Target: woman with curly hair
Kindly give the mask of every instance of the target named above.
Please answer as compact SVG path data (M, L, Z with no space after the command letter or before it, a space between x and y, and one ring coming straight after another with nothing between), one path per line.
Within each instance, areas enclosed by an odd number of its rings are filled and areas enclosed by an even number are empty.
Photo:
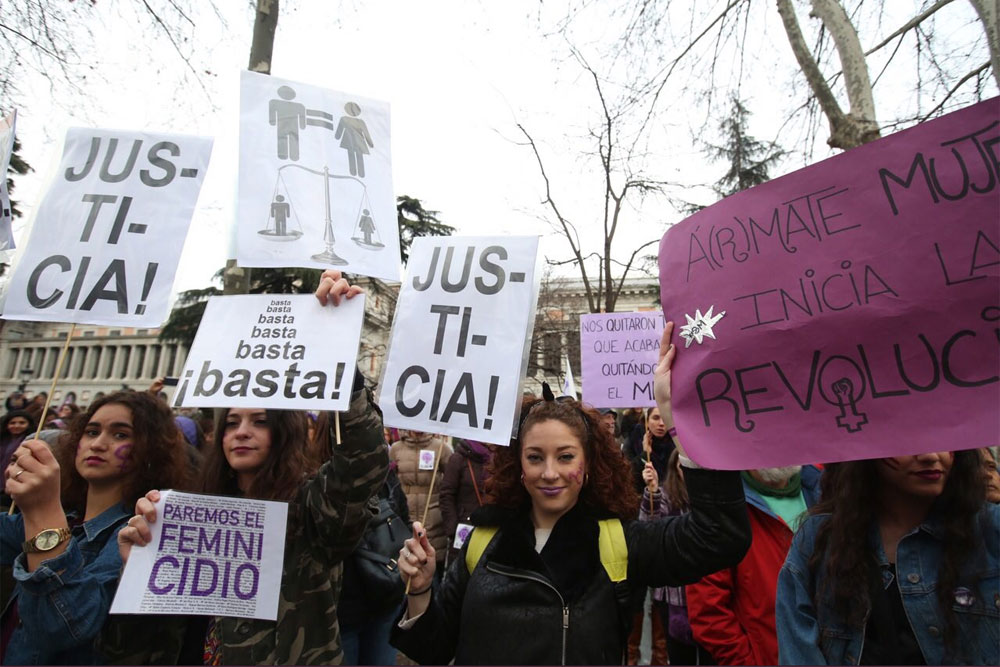
M635 521L639 499L632 483L629 465L622 457L610 432L601 426L598 412L573 400L554 401L550 391L523 407L518 435L508 447L499 447L492 460L486 490L487 505L471 516L475 529L441 583L434 586L435 554L419 521L399 557L399 567L410 588L403 618L394 630L393 643L409 657L430 664L524 664L622 664L633 596L644 595L647 586L680 585L740 561L749 545L750 535L739 473L699 469L686 458L691 514L646 522ZM672 324L667 325L661 343L661 354L655 377L655 393L663 416L671 420L669 370L676 350L670 343Z
M184 487L187 478L182 438L166 405L143 393L124 391L102 397L75 421L54 454L43 440L26 440L16 449L6 470L6 487L21 513L0 516L0 542L3 564L13 564L15 583L12 599L1 620L4 664L93 664L98 658L92 644L106 619L122 566L115 538L131 514L130 509L149 487L158 486Z
M780 662L786 664L999 664L1000 651L1000 507L986 503L979 453L972 449L828 464L821 480L822 500L814 506L796 535L779 578L776 613Z

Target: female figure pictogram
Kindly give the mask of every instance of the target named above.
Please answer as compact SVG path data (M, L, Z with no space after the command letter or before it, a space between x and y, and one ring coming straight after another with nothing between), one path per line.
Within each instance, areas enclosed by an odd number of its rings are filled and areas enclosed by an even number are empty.
M341 139L340 146L348 151L350 174L363 178L365 175L363 155L369 154L369 147L375 147L364 120L357 118L361 112L360 106L354 102L348 102L344 108L348 115L342 116L336 129L335 138Z

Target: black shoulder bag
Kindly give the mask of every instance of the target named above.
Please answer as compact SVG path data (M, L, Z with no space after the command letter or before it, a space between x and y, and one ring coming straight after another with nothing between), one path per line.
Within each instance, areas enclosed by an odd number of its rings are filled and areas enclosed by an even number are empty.
M379 514L370 521L361 542L352 554L355 567L366 593L367 600L373 612L380 614L386 613L399 606L405 595L405 586L399 573L396 559L411 531L393 509L388 499L379 497Z

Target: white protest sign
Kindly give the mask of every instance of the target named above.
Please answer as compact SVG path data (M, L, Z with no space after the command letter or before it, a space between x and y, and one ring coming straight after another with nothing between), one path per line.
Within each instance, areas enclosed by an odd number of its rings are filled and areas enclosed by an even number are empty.
M175 405L189 407L263 407L281 409L346 410L349 404L364 313L364 294L342 300L339 306L322 306L312 294L263 294L223 296L210 299L188 356L174 399Z
M73 128L68 131L58 172L39 206L30 237L12 277L3 317L10 319L153 327L161 325L166 316L175 272L211 152L212 139L191 136Z
M383 102L246 71L241 73L240 151L237 219L237 261L241 266L339 268L344 270L397 282L400 263L397 214L392 186L389 105Z
M7 173L15 139L16 109L5 117L0 118L0 253L15 249L12 226L13 213L7 186Z
M288 504L281 502L191 494L164 490L156 507L158 520L151 525L152 540L147 546L132 548L111 607L111 613L208 615L276 620L282 572Z
M509 445L520 398L527 356L526 344L534 321L537 294L536 267L538 237L427 237L415 239L399 297L378 400L385 425Z

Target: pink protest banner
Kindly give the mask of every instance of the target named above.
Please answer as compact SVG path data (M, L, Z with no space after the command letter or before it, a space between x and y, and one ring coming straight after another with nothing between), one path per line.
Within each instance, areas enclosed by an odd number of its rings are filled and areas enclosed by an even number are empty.
M690 457L704 465L728 470L868 458L995 445L1000 441L1000 180L1000 98L994 98L829 159L721 201L671 228L661 240L659 259L663 315L677 324L674 342L679 348L673 379L676 426Z
M654 406L653 389L653 373L658 359L659 343L664 324L661 311L585 314L580 317L581 361L584 402L595 407L617 408Z

